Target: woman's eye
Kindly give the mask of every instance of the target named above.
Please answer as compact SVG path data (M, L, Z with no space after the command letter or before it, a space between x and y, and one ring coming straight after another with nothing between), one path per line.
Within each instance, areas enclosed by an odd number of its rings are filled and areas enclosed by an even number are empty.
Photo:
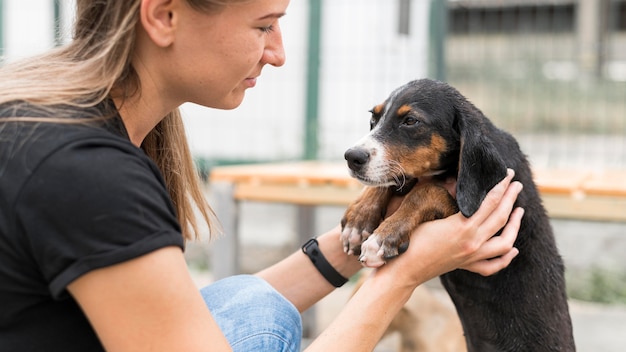
M264 33L269 33L273 32L274 28L275 27L272 25L267 26L258 28Z

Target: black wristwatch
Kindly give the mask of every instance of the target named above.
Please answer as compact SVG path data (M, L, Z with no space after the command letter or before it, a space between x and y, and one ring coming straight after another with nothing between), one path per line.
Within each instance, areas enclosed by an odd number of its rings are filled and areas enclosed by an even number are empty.
M335 270L320 251L318 242L315 238L311 238L302 246L302 250L310 259L314 265L317 269L327 281L336 287L340 287L345 284L348 280Z

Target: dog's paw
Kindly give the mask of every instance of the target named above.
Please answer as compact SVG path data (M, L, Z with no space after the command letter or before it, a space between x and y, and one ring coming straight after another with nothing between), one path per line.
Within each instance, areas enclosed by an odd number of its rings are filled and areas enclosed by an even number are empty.
M383 258L384 251L381 249L380 240L378 235L374 234L361 244L361 254L359 260L363 265L367 267L374 268L382 266L386 262Z
M340 238L342 242L344 250L347 254L354 255L358 255L360 252L362 243L371 235L368 231L355 227L354 227L348 225L343 228Z
M408 240L403 240L403 236L394 235L384 236L374 233L361 245L361 254L359 258L360 261L364 266L374 268L382 266L386 261L395 257L401 254L407 250L409 244Z
M340 238L343 244L344 251L351 255L359 255L361 252L361 244L371 235L381 222L382 218L376 208L369 208L353 205L346 212L341 222L342 226L342 232Z
M359 197L352 203L347 208L341 221L342 230L341 239L343 246L345 252L352 255L359 255L361 251L361 245L379 225L382 221L385 208L389 201L390 193L388 188L378 187L366 187Z

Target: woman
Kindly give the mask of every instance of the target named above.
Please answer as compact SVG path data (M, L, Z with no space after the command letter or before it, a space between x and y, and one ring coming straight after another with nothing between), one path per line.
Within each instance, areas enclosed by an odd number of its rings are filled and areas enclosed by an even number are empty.
M1 69L0 96L0 284L0 350L40 351L143 350L184 351L299 351L301 328L298 312L308 308L335 288L304 253L300 251L256 275L227 278L198 291L188 273L182 250L195 231L194 206L200 209L204 221L212 223L212 212L201 195L177 107L186 101L227 110L240 105L246 89L254 87L264 65L281 66L285 60L279 23L290 0L78 0L74 40L68 45L38 57L8 65ZM510 211L522 185L511 181L511 174L491 191L478 212L468 220L459 214L423 225L413 235L409 251L375 271L327 330L308 348L312 351L371 351L395 314L418 284L458 267L489 275L508 265L518 251L513 246L523 210ZM337 227L318 237L320 251L339 276L350 277L361 268L356 258L343 252ZM504 226L502 236L491 237Z

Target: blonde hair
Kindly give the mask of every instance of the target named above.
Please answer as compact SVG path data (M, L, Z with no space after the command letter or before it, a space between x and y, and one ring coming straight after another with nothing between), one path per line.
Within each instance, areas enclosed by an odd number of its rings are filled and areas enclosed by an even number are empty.
M139 93L140 85L139 78L131 64L141 0L76 0L76 19L72 41L65 46L54 49L44 54L6 65L0 69L0 104L15 101L24 101L42 108L64 105L71 107L92 107L114 94L123 100ZM202 186L189 149L180 112L176 109L168 114L145 138L141 147L154 161L161 171L178 216L184 239L199 238L199 228L195 215L197 210L209 227L211 235L219 229L214 213L203 195ZM199 11L216 11L232 2L239 2L243 0L187 0L190 6Z

